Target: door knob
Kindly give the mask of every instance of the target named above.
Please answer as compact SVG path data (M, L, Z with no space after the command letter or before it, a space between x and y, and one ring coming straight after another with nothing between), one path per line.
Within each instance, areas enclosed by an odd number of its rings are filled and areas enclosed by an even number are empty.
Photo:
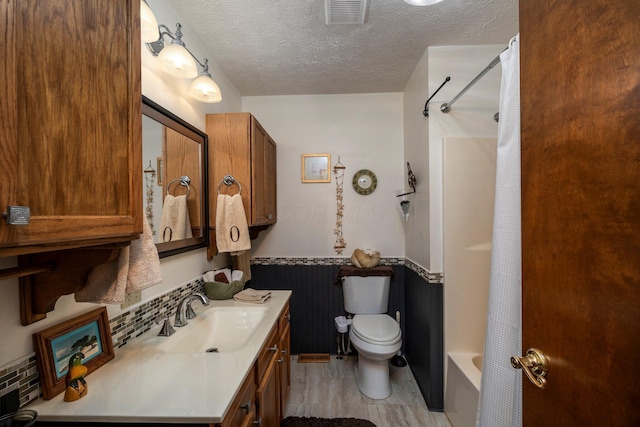
M542 389L546 387L547 381L545 377L548 370L548 358L538 349L534 348L530 348L524 357L512 356L511 359L511 365L517 369L522 369L527 377L533 384Z

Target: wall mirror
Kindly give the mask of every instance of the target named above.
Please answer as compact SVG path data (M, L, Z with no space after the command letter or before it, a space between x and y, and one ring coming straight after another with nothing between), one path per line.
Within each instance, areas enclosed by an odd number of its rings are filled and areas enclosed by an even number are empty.
M143 205L144 213L151 228L160 258L188 251L208 245L208 232L207 227L208 209L206 184L207 158L207 147L208 139L206 134L149 99L142 96L143 146Z

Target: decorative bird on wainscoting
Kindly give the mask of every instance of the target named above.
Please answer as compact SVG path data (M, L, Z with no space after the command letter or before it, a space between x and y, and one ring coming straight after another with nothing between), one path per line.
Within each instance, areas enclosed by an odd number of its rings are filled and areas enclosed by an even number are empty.
M85 356L81 351L70 356L68 372L65 379L66 383L66 388L64 397L64 401L70 402L80 399L86 395L88 391L86 380L84 378L88 371L87 367L82 364L82 360Z

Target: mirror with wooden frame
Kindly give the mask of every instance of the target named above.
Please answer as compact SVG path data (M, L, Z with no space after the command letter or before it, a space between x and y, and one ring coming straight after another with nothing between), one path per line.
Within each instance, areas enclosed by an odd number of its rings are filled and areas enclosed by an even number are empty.
M207 246L209 233L207 223L208 213L207 188L207 135L143 95L142 100L143 127L143 210L152 231L160 258Z

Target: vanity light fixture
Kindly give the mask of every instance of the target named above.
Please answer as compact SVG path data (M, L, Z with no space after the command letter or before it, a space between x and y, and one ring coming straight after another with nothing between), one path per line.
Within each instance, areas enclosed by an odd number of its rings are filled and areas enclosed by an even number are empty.
M160 68L167 73L178 78L194 79L188 90L188 95L200 102L209 103L216 103L221 101L222 97L220 89L210 74L207 59L202 62L188 49L182 39L181 23L176 23L176 32L172 32L165 24L158 24L155 39L145 43L149 51L158 58ZM165 45L164 36L170 37L171 41L170 45ZM145 27L145 20L152 21L148 18L143 18L142 26ZM141 11L147 2L141 1ZM154 20L153 12L146 6ZM202 70L198 73L198 64Z

